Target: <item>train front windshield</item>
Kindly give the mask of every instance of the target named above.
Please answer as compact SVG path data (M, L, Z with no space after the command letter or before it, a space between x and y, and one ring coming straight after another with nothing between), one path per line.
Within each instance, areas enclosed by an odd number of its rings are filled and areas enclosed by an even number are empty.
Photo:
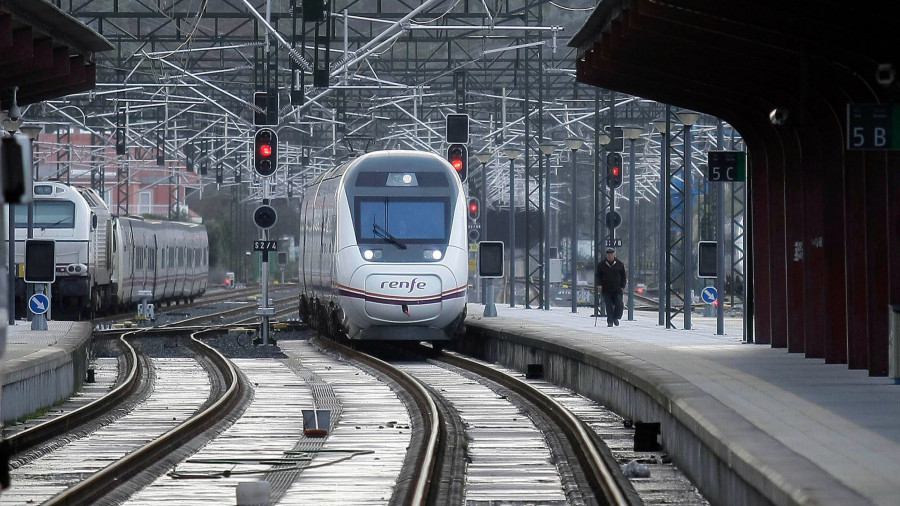
M34 200L33 227L37 229L73 229L75 226L75 203L67 201L50 201ZM15 207L15 222L17 228L23 228L27 227L28 219L27 215L28 209L27 205L16 204Z
M356 202L356 232L359 243L381 243L396 240L411 243L444 243L448 242L449 220L449 199L443 198L359 197Z

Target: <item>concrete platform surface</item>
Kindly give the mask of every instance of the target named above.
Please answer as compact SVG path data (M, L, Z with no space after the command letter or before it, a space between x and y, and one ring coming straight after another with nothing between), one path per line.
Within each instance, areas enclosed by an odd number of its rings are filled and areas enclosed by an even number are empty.
M46 331L31 330L31 322L17 321L15 325L5 327L7 344L0 362L0 376L2 380L2 396L0 400L0 417L4 421L11 421L28 415L68 397L81 385L86 370L87 350L91 335L92 327L90 322L50 321Z
M548 311L497 304L498 318L482 318L484 305L469 304L467 324L482 326L507 334L524 335L599 356L609 363L654 383L677 409L703 424L705 431L745 462L756 467L799 504L861 504L900 505L900 385L885 377L869 377L864 370L849 370L846 365L829 364L768 346L742 343L741 319L727 318L723 337L716 334L716 319L692 315L693 330L666 329L657 325L658 313L636 312L634 321L622 320L620 326L608 328L605 318L600 318L595 327L591 308L580 308L576 315L568 308L553 308Z
M77 338L90 338L91 326L90 322L56 321L48 321L48 331L31 331L31 322L17 320L16 324L12 326L6 324L7 340L7 347L0 363L21 358L59 343L73 337Z

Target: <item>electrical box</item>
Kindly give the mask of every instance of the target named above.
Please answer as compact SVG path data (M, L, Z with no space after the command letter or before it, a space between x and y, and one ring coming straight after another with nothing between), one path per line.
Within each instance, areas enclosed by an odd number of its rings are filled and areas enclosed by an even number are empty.
M451 144L467 144L469 135L469 118L467 114L448 114L446 120L446 141Z
M717 278L717 242L713 241L698 241L698 278Z
M55 280L56 269L55 268L55 241L51 240L36 240L32 239L26 241L25 248L25 269L24 278L26 283L53 283Z
M500 241L482 241L478 243L478 266L479 276L483 278L502 278L504 275L504 243Z

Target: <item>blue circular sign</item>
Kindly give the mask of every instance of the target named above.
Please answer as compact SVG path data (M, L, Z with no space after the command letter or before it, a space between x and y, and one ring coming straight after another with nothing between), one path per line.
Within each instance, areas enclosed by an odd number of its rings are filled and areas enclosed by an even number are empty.
M717 290L713 287L705 287L701 293L701 298L705 303L710 304L714 303L717 299Z
M33 314L42 314L46 313L49 309L50 305L50 300L48 296L42 293L35 293L29 300L29 308Z

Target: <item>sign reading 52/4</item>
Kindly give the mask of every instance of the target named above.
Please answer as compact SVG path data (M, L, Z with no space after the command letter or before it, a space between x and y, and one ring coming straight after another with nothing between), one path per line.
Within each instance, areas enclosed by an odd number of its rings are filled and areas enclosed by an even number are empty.
M254 242L253 247L254 251L277 251L277 241L258 240Z
M742 151L708 151L708 181L713 182L743 182L746 178L746 153Z

